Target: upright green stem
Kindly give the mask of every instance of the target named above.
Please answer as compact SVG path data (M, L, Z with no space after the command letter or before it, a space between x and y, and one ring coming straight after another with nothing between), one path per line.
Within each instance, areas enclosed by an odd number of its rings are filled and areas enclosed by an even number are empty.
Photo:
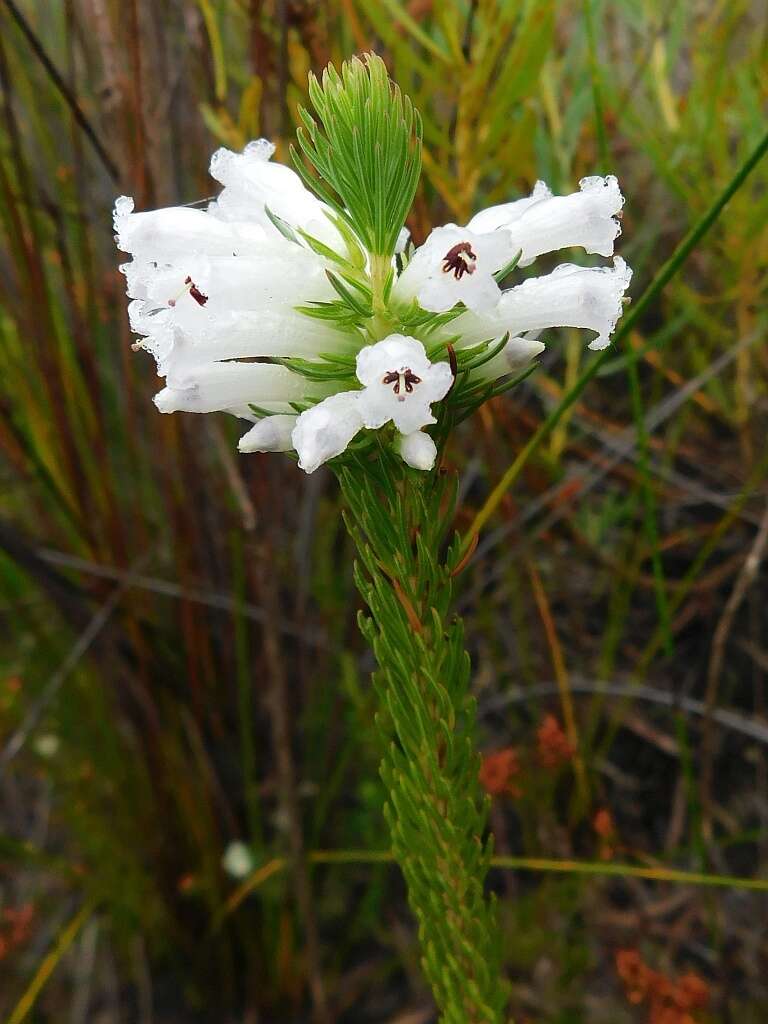
M379 666L373 680L379 700L377 722L383 741L382 778L389 793L385 813L391 834L393 851L406 879L410 904L418 922L424 972L432 987L443 1024L502 1024L509 990L501 972L501 950L493 901L486 898L483 887L492 850L484 837L488 805L479 785L475 730L475 704L469 693L470 664L464 648L462 623L450 613L452 573L459 557L457 541L440 557L452 503L451 482L436 473L428 475L409 470L392 454L384 451L377 460L338 471L347 507L346 520L359 552L355 579L371 615L361 614L360 628L373 647Z
M388 256L371 255L370 274L373 316L370 331L372 338L376 340L381 340L391 332L393 325L384 297L384 291L391 267L391 260Z

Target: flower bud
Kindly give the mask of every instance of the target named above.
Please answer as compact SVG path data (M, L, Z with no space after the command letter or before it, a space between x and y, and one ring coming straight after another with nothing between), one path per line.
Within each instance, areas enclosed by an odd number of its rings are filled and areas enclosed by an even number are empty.
M245 434L241 437L238 443L238 449L241 453L262 452L283 452L292 450L293 446L291 436L298 417L295 415L279 414L263 418L258 422Z
M399 452L405 463L411 467L423 471L428 471L433 467L437 454L437 449L434 441L431 436L420 430L399 437Z

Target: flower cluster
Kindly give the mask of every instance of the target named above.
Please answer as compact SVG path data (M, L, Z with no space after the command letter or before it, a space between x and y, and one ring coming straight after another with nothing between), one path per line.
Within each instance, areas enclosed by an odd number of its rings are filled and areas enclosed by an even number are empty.
M617 321L631 273L619 256L610 267L588 268L567 264L502 291L501 284L515 266L526 267L543 254L574 247L606 257L612 257L623 199L615 177L586 177L573 195L556 196L540 181L529 197L481 211L466 224L437 227L415 251L402 231L396 253L370 253L343 215L310 191L294 171L271 160L275 146L263 139L249 144L241 154L221 149L212 157L210 173L224 188L204 209L179 207L136 213L128 196L116 200L114 222L118 247L133 258L121 268L127 280L130 322L140 347L152 352L166 385L154 398L161 413L227 411L254 424L239 441L240 452L291 451L308 474L378 430L384 443L393 443L409 466L430 470L438 452L430 428L440 405L467 412L527 367L545 347L538 335L547 328L566 326L594 331L591 348L604 348Z
M692 972L681 976L674 981L648 967L634 948L617 951L615 959L617 972L624 985L627 999L635 1005L646 1004L649 1009L648 1024L696 1024L696 1012L707 1007L709 1000L709 987L699 976Z

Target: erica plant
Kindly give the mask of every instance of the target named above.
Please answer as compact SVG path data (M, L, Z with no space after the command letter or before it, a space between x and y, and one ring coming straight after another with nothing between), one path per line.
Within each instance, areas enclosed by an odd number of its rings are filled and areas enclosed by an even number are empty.
M541 255L571 246L611 258L623 200L615 177L587 177L573 195L554 196L542 181L527 198L482 210L465 225L440 225L415 249L404 226L420 176L421 139L419 114L389 79L382 60L369 54L309 80L313 113L302 110L294 170L271 161L274 147L262 138L236 153L221 149L211 159L211 174L224 188L205 210L181 207L135 214L130 198L119 198L114 212L117 242L133 259L125 265L132 328L155 358L166 385L154 398L160 412L228 412L251 423L239 442L240 452L285 452L308 474L327 463L337 476L345 499L347 525L357 546L356 582L369 610L359 621L380 666L374 676L382 750L381 773L389 795L384 811L418 924L424 969L446 1024L495 1024L504 1020L507 995L493 905L483 891L491 850L486 835L487 800L479 784L474 711L461 623L451 611L452 581L466 562L469 547L451 532L457 481L441 464L451 430L489 399L510 389L533 370L547 328L565 326L593 331L590 348L604 348L620 315L631 272L618 256L611 266L587 269L570 263L507 288L502 286Z

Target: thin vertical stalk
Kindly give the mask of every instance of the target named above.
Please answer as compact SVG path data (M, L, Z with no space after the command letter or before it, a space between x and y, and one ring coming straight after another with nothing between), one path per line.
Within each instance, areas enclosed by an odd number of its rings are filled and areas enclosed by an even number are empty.
M406 469L395 456L383 449L378 460L338 471L347 509L345 518L360 555L355 579L371 615L361 615L360 628L372 646L379 666L373 680L379 702L377 720L384 754L380 771L389 795L384 810L391 834L392 849L406 879L410 905L418 921L423 967L441 1013L442 1024L501 1024L509 992L501 970L501 949L493 902L483 894L492 843L484 839L488 808L478 780L479 761L475 741L475 705L469 691L470 667L460 620L451 615L452 577L459 565L457 540L439 557L453 505L449 481L439 473L426 475Z

